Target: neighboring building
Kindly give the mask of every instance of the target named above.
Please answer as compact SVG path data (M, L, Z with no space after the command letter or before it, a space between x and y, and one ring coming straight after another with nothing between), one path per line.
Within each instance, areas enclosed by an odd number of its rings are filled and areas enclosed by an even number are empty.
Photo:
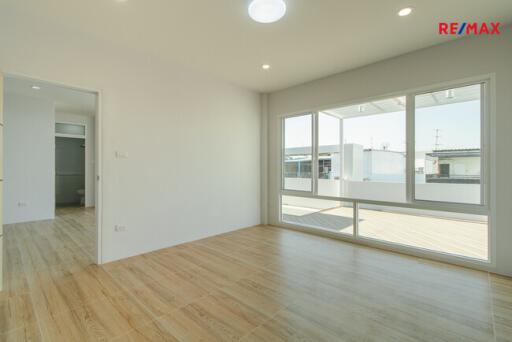
M416 184L427 183L449 183L476 184L480 183L480 149L448 149L429 152L422 152L416 153ZM405 182L406 164L406 156L404 152L394 151L383 149L363 149L363 145L353 144L344 144L343 179L349 181L384 182ZM311 148L287 148L285 162L285 178L311 178ZM338 145L320 146L319 155L319 179L340 180L340 157Z
M426 156L434 160L433 173L425 173L426 181L428 183L455 183L476 184L480 184L481 164L481 153L480 149L475 148L471 149L454 149L436 150L430 153L426 153Z
M312 163L311 159L311 155L287 155L285 161L285 167L284 174L286 178L311 178Z
M343 176L344 180L361 181L405 182L405 153L383 149L382 150L370 149L363 149L363 146L358 144L344 144L344 161ZM310 148L304 147L302 148L292 148L286 149L285 158L285 178L311 178L311 159ZM339 145L319 146L319 168L318 173L320 179L330 179L339 180L340 160Z
M286 148L285 159L285 177L290 178L310 178L312 169L311 164L311 148L307 147ZM339 179L339 165L340 161L339 146L335 145L329 145L325 146L320 146L319 155L319 171L318 169L319 178L324 179Z
M364 181L389 182L405 182L406 166L406 157L404 152L394 151L385 149L381 150L371 149L364 149Z

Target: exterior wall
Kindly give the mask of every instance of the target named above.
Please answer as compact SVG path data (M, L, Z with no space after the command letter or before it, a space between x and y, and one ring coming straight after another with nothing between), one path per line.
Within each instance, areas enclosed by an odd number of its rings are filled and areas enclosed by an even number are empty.
M338 196L357 199L377 200L391 202L406 202L406 188L405 183L389 182L341 181L343 192L340 191L340 180L319 179L318 184L318 192L323 196ZM433 193L437 198L456 203L478 203L480 200L480 184L458 184L436 183L416 184L416 194L418 198L431 198ZM285 178L285 183L288 190L301 190L306 188L312 180L303 178Z
M323 210L337 207L341 205L341 202L335 201L322 200L310 198L297 197L289 196L283 196L282 204L288 206L292 206L308 208Z
M398 182L405 182L405 158L404 154L390 151L371 150L373 151L364 151L365 172L363 178L373 181Z
M474 221L487 222L484 217L477 215L435 211L417 210L406 208L395 207L377 206L366 204L359 204L359 208L364 209L384 210L388 212L403 213L413 215L421 215L419 216L431 215L432 217ZM282 196L282 205L316 210L326 210L350 204L337 201L323 200L313 198L309 198L290 196Z
M350 179L356 181L362 181L364 177L364 155L363 146L356 144L344 144L343 166L343 170L342 179Z
M439 165L448 164L450 165L450 176L465 175L476 175L474 176L480 175L481 170L480 159L479 157L459 157L455 158L439 158Z

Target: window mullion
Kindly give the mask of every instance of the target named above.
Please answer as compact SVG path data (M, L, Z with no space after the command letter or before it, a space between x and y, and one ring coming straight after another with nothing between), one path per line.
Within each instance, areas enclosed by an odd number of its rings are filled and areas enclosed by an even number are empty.
M358 201L354 201L353 204L353 235L356 239L359 235L359 203Z
M415 200L415 125L414 121L415 111L415 96L409 93L406 97L406 181L406 200L409 204Z
M481 186L480 191L480 204L485 206L489 205L488 200L488 187L489 183L487 162L490 155L488 148L488 144L487 140L488 136L487 132L490 132L487 119L490 116L486 115L487 111L487 105L488 100L487 91L487 85L484 81L481 85L480 92L481 105L480 112L480 123L481 127L480 136L480 147L481 155L480 162L480 182Z
M343 189L344 169L345 165L344 150L344 142L343 144L344 138L344 122L342 118L340 118L339 121L339 156L340 154L339 160L340 158L339 165L339 192L340 196L345 196Z
M312 163L311 167L312 167L311 173L312 181L312 192L314 195L318 195L318 171L319 167L318 162L318 152L319 150L318 145L319 141L318 136L319 126L318 121L318 111L312 114L313 125L312 123L312 140L313 145L312 152Z

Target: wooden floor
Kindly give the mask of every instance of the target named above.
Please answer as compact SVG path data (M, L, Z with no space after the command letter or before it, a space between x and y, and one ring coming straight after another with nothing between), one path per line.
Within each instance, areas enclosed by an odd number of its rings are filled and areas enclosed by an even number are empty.
M89 228L90 216L87 212L66 210L54 221L9 226L5 226L4 267L4 290L0 295L0 341L199 341L460 341L506 341L512 338L512 279L286 230L269 227L254 227L151 253L98 267L90 263L90 243L94 235Z
M488 225L484 222L473 221L458 219L448 219L439 217L415 215L394 212L364 209L359 209L359 234L364 237L451 254L484 260L488 260ZM353 234L353 208L341 207L325 210L297 207L283 206L283 218L287 222L327 229L351 235Z

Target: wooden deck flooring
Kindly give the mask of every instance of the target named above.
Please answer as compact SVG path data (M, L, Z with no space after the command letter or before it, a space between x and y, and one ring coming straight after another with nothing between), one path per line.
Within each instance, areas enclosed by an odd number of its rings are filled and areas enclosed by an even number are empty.
M488 226L485 222L451 219L429 216L411 215L402 213L363 209L359 209L359 232L361 236L394 243L483 260L488 260ZM315 211L308 208L292 207L283 206L283 215L286 222L294 223L307 226L319 227L351 235L353 231L353 215L352 208L342 207L319 211Z

